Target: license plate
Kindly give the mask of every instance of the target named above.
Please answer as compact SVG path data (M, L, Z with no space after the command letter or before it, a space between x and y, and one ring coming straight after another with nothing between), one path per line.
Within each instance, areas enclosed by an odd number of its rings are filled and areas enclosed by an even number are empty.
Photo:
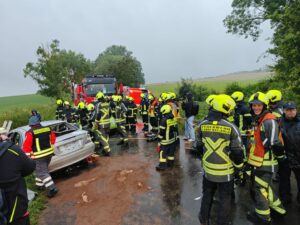
M60 147L60 153L63 154L67 154L71 152L73 152L81 148L81 142L82 141L78 140L77 141L64 145Z

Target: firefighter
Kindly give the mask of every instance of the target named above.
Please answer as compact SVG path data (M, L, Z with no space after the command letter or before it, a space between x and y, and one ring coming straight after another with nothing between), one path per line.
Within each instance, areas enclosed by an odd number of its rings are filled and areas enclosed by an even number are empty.
M58 191L53 181L48 169L49 164L54 153L54 149L53 146L56 140L55 133L48 127L43 127L40 123L39 118L35 116L31 116L29 120L29 124L30 128L26 133L25 140L23 144L23 149L26 155L30 157L36 161L36 169L35 173L36 177L36 185L39 190L47 189L47 196L50 198L56 195Z
M148 134L148 136L150 135L152 137L157 135L158 129L158 122L157 113L158 101L154 96L150 94L148 97L149 103L148 115L152 129L151 130L151 134Z
M129 101L126 114L128 116L126 117L128 120L128 129L131 133L132 135L136 133L136 129L137 115L137 107L135 103L134 104L134 99L131 97L129 97Z
M120 142L117 143L117 145L121 145L123 144L126 146L128 146L128 137L126 132L125 125L126 121L125 121L127 109L122 101L122 96L116 95L113 98L113 100L115 104L115 112L113 115L115 119L118 133L121 135L121 139Z
M219 197L218 206L217 224L225 225L230 224L229 217L231 208L230 207L231 196L234 189L234 180L235 170L241 170L243 166L243 149L240 134L238 129L234 124L227 121L227 118L234 109L235 105L236 105L233 99L227 95L219 95L214 97L211 103L211 109L206 117L199 125L197 140L197 149L201 157L202 165L204 170L203 181L203 194L199 216L200 223L203 225L209 224L210 211L212 206L215 193L217 192Z
M91 119L90 119L93 123L93 124L92 132L94 132L95 140L95 142L94 142L98 149L99 149L100 142L104 150L102 152L104 156L109 156L110 154L110 148L108 140L109 140L110 122L110 116L111 114L110 105L105 99L104 95L100 90L96 95L97 102L95 107L95 111L92 115Z
M126 108L128 108L128 106L130 103L130 96L126 95L123 100L123 102ZM129 131L130 130L130 126L129 119L127 113L126 114L126 124L125 125L126 131Z
M149 104L148 99L148 95L147 93L143 93L140 95L141 99L140 105L141 109L140 107L140 112L142 116L143 126L144 124L142 131L146 132L147 131L148 131L149 120L148 115Z
M19 147L10 141L7 136L8 131L1 127L0 128L0 195L0 224L21 225L29 225L29 212L27 211L28 207L28 200L26 183L24 177L32 174L35 169L35 162L26 156L20 147Z
M257 92L250 97L249 101L251 113L255 124L252 128L250 141L249 145L250 149L247 163L252 169L247 171L251 178L251 189L254 202L255 212L249 213L247 217L251 222L259 222L265 224L270 224L271 220L271 214L270 207L275 212L276 212L280 215L285 215L286 211L283 207L281 202L274 190L271 182L273 173L276 173L278 165L278 160L283 159L284 155L284 149L280 137L278 125L276 121L276 116L271 113L268 109L269 99L263 92Z
M77 120L76 111L73 107L71 107L69 102L67 101L65 101L64 104L63 118L69 123L71 123L75 124Z
M242 92L238 91L236 91L230 96L235 100L236 104L234 116L234 122L235 124L239 129L241 133L243 143L246 149L247 145L247 131L251 129L252 117L250 113L250 109L246 102L244 100L244 95Z
M176 100L176 94L173 92L169 92L164 96L166 104L170 105L172 109L172 113L176 121L177 122L179 117L180 117L179 113L179 109L175 100ZM176 123L176 129L175 133L176 145L179 145L180 141L179 136L179 131L178 124Z
M159 128L159 133L158 137L159 141L158 145L159 153L159 163L157 167L156 165L156 170L159 171L163 171L174 166L174 159L176 135L176 128L177 122L174 118L173 114L172 113L172 109L170 105L165 105L161 107L162 119Z
M87 105L87 112L88 110L87 119L87 124L86 128L88 131L91 137L93 142L95 142L95 137L94 133L92 129L95 121L94 122L95 118L95 108L94 104L91 103Z
M87 122L88 116L88 111L86 107L84 102L81 102L78 104L78 108L76 112L79 124L81 128L86 127L88 124L88 120Z
M273 115L274 114L276 117L278 121L281 117L282 117L283 113L282 94L281 91L277 90L271 90L266 93L268 94L266 94L269 100L269 107Z
M59 120L63 120L64 118L64 108L62 99L57 99L56 104L57 104L56 113L56 119Z

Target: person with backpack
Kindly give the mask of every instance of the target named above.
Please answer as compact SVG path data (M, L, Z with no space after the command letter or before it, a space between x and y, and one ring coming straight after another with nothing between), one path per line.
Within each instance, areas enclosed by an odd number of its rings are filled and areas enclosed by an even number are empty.
M185 100L182 104L182 108L185 112L186 119L185 124L185 135L184 140L191 142L195 141L195 132L193 126L194 116L197 115L199 108L199 106L193 101L193 97L191 93L187 93L186 98L186 102Z
M28 204L28 200L26 183L24 177L32 174L36 166L34 161L26 156L22 149L10 141L7 136L6 137L7 132L4 128L0 127L0 171L2 171L0 174L0 225L30 225L29 219Z

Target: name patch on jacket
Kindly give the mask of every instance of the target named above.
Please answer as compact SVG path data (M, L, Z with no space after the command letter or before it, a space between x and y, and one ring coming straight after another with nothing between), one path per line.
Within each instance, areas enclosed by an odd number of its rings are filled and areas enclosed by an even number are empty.
M215 125L202 125L201 127L201 131L204 132L214 132L226 134L231 134L231 130L232 128L227 126Z

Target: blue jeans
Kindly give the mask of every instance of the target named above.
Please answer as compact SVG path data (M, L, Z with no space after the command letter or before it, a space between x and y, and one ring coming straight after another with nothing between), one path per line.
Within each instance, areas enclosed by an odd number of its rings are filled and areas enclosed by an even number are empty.
M193 140L194 142L195 138L195 134L194 130L193 125L194 116L189 116L191 117L186 118L185 125L185 137Z

